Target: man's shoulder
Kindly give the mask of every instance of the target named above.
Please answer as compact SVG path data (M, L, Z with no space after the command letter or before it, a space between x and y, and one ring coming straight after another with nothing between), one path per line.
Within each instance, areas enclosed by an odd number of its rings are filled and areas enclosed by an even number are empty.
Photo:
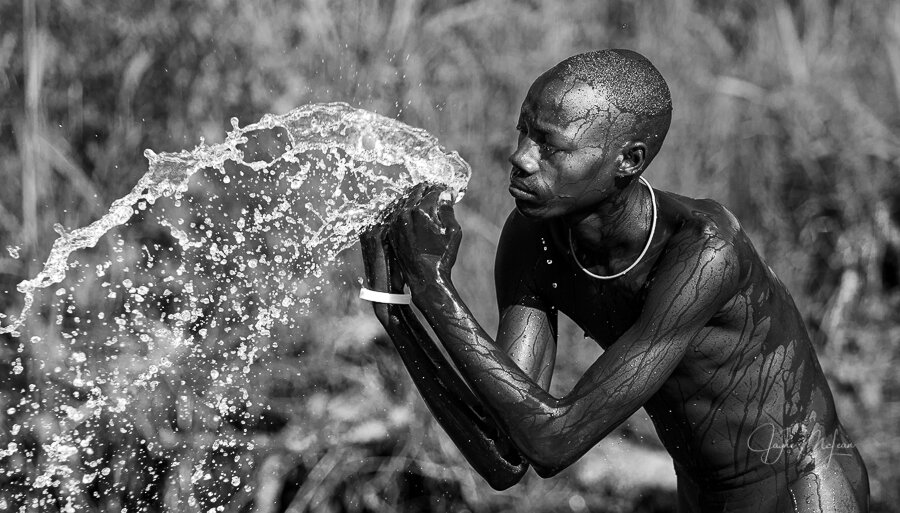
M658 195L661 208L671 213L678 226L678 235L695 239L699 242L705 239L713 238L734 244L743 238L744 234L743 229L735 215L724 206L715 200L691 198L668 192L660 191Z
M673 268L682 269L693 269L698 273L707 271L714 281L724 281L735 287L742 284L752 263L757 256L737 218L724 206L714 200L689 198L672 193L664 192L659 195L661 207L671 214L676 226L668 242L665 260L671 260L677 263Z

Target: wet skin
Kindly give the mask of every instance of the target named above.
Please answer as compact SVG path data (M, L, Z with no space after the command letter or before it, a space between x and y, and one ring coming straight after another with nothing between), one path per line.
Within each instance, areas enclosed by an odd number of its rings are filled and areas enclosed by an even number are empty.
M407 305L375 305L376 310L427 404L473 467L497 489L514 485L531 464L540 476L552 476L571 464L643 405L676 465L680 511L866 511L868 500L868 480L864 464L838 421L829 389L797 309L785 287L762 260L732 214L718 203L657 191L658 224L648 252L635 268L615 280L595 280L581 270L570 248L570 235L579 261L597 275L615 274L635 260L646 242L653 216L649 193L636 179L649 162L647 140L657 134L634 133L641 121L606 102L601 91L550 71L534 83L522 107L517 151L511 156L510 190L518 207L507 219L497 251L496 282L501 319L496 339L489 338L462 302L450 278L461 235L450 204L439 201L439 190L418 187L387 229L367 234L362 243L370 289L399 291L408 283L416 303L461 373L453 371ZM567 396L555 397L547 392L555 361L557 316L560 311L571 318L605 349Z

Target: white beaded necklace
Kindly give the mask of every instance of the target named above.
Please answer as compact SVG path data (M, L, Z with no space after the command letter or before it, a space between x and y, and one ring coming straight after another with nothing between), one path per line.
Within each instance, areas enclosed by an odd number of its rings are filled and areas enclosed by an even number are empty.
M653 219L647 241L642 251L635 261L628 267L622 271L613 275L604 276L596 274L590 271L582 265L577 256L574 247L572 236L571 228L569 228L569 246L574 260L581 270L590 276L597 279L604 280L608 280L617 278L623 276L635 267L640 262L647 252L651 244L655 231L657 223L657 206L654 191L648 182L642 176L638 178L648 189L650 193L653 211Z

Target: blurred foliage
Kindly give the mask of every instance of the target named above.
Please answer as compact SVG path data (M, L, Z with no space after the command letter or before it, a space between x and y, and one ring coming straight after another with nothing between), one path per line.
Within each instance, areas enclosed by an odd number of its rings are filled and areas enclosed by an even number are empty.
M627 47L649 56L669 82L676 110L668 139L647 175L655 186L690 196L715 198L734 211L804 312L837 400L838 411L868 465L876 511L900 502L900 374L900 189L897 168L900 152L900 5L893 0L790 0L556 1L552 2L435 0L258 2L26 0L0 4L0 246L19 246L19 259L0 254L0 311L16 312L15 283L35 272L54 238L51 225L83 226L129 189L146 170L142 150L170 151L221 140L232 115L244 123L312 101L346 101L427 129L465 157L475 169L467 198L456 210L466 235L454 280L488 331L497 324L491 264L500 226L513 205L504 187L519 106L533 78L568 55L596 48ZM645 417L638 415L618 432L628 450L606 443L558 478L542 482L532 475L510 492L494 493L470 470L422 406L372 314L353 299L352 287L336 287L321 300L303 332L274 333L281 343L251 384L254 423L233 423L202 406L206 382L186 367L180 381L164 382L126 407L135 429L95 432L93 449L113 470L101 481L76 486L85 510L146 509L244 511L633 511L671 511L671 479L655 478L661 456ZM65 361L67 347L44 347L18 356L18 341L3 337L0 350L0 448L15 438L34 445L59 425L13 435L14 416L5 412L25 394L50 390L44 364ZM555 392L564 392L596 353L569 324L563 324ZM10 503L38 462L12 457L0 462L0 502ZM362 268L355 252L335 265L333 283L354 283ZM641 465L629 481L602 469ZM215 442L227 431L242 442L223 447ZM128 237L154 236L136 223ZM645 487L661 480L659 494ZM12 373L16 361L27 371Z

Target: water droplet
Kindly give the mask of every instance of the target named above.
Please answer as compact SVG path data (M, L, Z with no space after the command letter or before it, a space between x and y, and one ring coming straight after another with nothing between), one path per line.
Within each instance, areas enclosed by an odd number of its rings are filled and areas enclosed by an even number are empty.
M253 391L236 388L251 383L268 358L283 354L273 339L298 327L297 317L311 312L311 298L329 288L328 265L343 250L353 246L360 232L377 221L415 184L427 181L446 185L459 201L469 179L469 166L455 153L448 153L426 132L343 104L309 105L283 115L269 115L241 129L237 118L230 119L233 131L220 144L207 144L204 138L194 150L171 153L144 152L150 168L129 193L113 202L107 213L85 227L68 230L57 224L58 238L40 274L17 288L26 298L22 317L1 317L0 333L17 335L32 304L50 303L55 309L49 319L62 340L52 342L65 350L61 365L49 364L46 371L78 388L51 412L42 404L22 403L18 415L26 408L51 419L90 423L92 415L116 420L109 431L139 437L129 418L143 398L134 395L191 388L181 376L190 371L208 373L212 385L186 403L178 398L176 415L179 426L196 422L197 400L208 401L212 412L208 422L224 422L225 416L253 415L240 410L259 407ZM81 437L91 429L67 431L53 441L60 450L52 454L50 442L41 447L50 465L79 456L89 463L97 442ZM73 483L92 484L123 462L111 462L104 468L98 466L72 477ZM12 353L10 373L23 373L31 356L20 343L19 355ZM57 476L45 474L32 476L27 484L54 489ZM203 468L196 479L224 479L240 487L243 476L226 477ZM134 216L134 224L157 222L163 234L145 239L146 226L127 226ZM265 147L270 138L261 130L274 128L283 149ZM34 293L40 289L58 293L50 299ZM29 382L29 393L36 397L41 387ZM184 369L185 360L201 362L199 367ZM11 256L18 258L19 247L6 247ZM212 444L231 443L224 434ZM161 442L142 441L148 448Z

